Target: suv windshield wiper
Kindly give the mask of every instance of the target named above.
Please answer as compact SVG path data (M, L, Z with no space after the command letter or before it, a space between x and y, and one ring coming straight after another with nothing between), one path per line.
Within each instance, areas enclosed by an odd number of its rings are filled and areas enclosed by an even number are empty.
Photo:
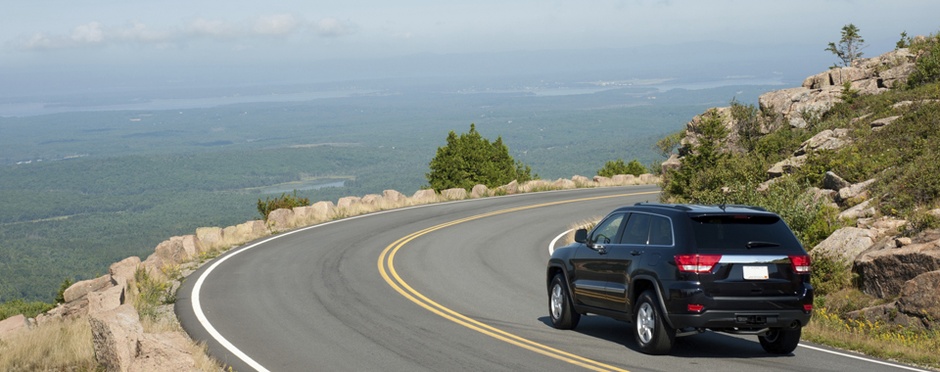
M779 243L764 241L749 241L745 246L749 249L753 248L766 247L779 247L780 245Z

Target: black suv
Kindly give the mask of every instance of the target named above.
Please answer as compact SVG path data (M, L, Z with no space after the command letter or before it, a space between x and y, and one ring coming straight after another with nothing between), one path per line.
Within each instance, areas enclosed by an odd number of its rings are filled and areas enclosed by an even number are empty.
M574 329L583 314L592 313L632 322L635 338L642 352L652 354L670 353L675 337L700 333L707 329L737 334L757 335L761 346L769 353L789 354L798 346L802 327L810 320L813 304L813 289L810 283L810 258L790 229L778 215L756 207L733 205L709 206L641 203L616 209L599 222L590 232L584 229L576 230L575 243L554 251L548 263L547 278L550 318L555 329Z

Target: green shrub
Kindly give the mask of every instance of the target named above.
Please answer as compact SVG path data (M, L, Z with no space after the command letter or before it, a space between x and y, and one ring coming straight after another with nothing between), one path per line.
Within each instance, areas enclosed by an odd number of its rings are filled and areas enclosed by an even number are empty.
M812 259L811 283L817 296L825 296L846 289L852 288L854 284L854 275L849 264L842 260L834 259L823 255L810 252Z
M17 299L0 304L0 321L15 315L22 314L28 318L32 318L51 309L56 305L39 301L27 302L20 299Z
M174 302L175 296L169 283L158 278L152 277L144 268L139 268L135 273L135 283L138 295L135 307L142 318L148 318L154 321L158 316L158 307L164 304Z
M916 43L911 47L915 53L923 53L917 59L915 63L915 69L908 78L908 86L915 87L930 83L937 82L940 78L940 41L938 41L940 34L936 34L930 36L926 42L920 43Z
M718 164L731 155L721 150L721 143L726 139L728 132L717 110L710 110L702 115L702 120L697 129L698 133L698 145L694 147L687 145L681 149L679 153L686 153L682 161L682 166L677 170L664 174L663 185L663 196L664 200L685 201L695 201L706 197L700 193L713 192L727 186L719 176L713 174L712 170L719 170Z
M738 103L735 99L731 101L731 115L738 129L738 136L745 151L754 151L755 143L761 135L761 125L762 121L759 109L753 105L746 105Z
M64 297L64 293L73 283L73 282L70 278L66 278L60 286L59 290L58 290L56 295L55 302L57 304L64 303L65 301Z
M648 173L647 168L641 164L635 159L625 164L621 158L615 161L609 161L605 163L604 167L597 171L597 175L605 177L611 177L615 175L623 175L630 174L636 176L643 174Z
M259 198L257 204L257 208L264 220L267 220L269 214L274 210L283 208L290 209L297 207L310 205L310 200L307 198L301 198L297 196L297 192L296 190L291 194L282 193L282 195L273 199L267 198L263 201Z

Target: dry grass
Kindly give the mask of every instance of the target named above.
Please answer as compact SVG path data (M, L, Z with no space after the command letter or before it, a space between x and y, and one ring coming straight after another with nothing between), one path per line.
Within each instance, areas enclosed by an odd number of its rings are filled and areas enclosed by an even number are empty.
M7 339L0 341L0 370L10 371L59 370L84 371L92 371L98 368L93 348L91 328L87 319L75 319L49 323L32 330L24 330Z
M591 218L574 223L569 226L570 231L566 235L558 244L559 247L567 245L574 243L575 230L582 228L590 230L598 222L604 217L602 216L597 216Z
M844 319L837 314L831 312L825 307L817 307L811 322L804 328L802 336L806 340L839 348L861 352L871 356L923 366L935 369L940 369L940 357L937 353L940 348L940 330L917 330L865 320Z
M206 343L198 343L190 341L187 348L188 353L192 356L195 362L195 367L197 371L212 372L216 372L220 370L220 363L208 355Z

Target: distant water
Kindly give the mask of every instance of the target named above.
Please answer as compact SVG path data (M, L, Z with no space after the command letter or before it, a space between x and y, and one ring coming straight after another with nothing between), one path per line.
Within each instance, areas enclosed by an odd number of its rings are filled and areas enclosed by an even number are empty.
M251 103L300 102L331 98L339 98L363 96L377 96L393 94L387 89L366 89L361 88L332 90L258 94L217 94L212 96L181 98L133 98L133 94L124 95L119 98L97 97L93 95L45 99L25 97L0 98L0 117L18 117L70 112L93 111L150 111L205 108L236 104ZM785 84L780 75L767 77L745 76L731 76L719 79L703 79L699 80L666 78L644 79L637 79L625 81L561 83L551 83L535 86L457 88L451 92L472 94L501 93L518 93L544 97L591 94L614 89L629 88L646 88L664 91L675 89L684 89L693 90L742 85L759 85L768 86ZM147 93L140 93L142 97Z
M262 188L260 192L265 195L272 194L292 193L294 191L318 190L323 188L338 187L345 187L345 180L340 181L335 181L324 183L321 181L317 181L296 183L275 185Z
M119 103L109 103L104 99L94 103L85 103L54 101L30 101L26 99L19 99L20 102L6 102L0 101L0 117L9 117L30 116L69 112L92 111L121 111L125 110L144 111L174 110L179 109L207 108L234 104L245 103L298 102L329 98L337 98L381 94L379 90L337 90L335 91L317 91L292 93L233 95L194 98L148 99L127 100Z

